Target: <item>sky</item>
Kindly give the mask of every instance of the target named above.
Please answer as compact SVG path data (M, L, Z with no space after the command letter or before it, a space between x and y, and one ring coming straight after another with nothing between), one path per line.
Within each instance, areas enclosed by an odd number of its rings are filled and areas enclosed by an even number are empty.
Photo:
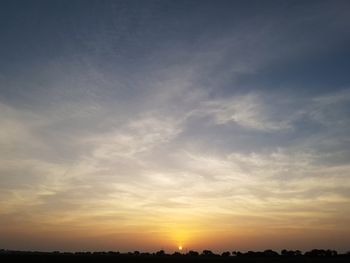
M230 250L298 249L304 251L314 248L328 248L343 251L349 250L350 232L350 2L334 0L304 1L255 1L155 0L94 1L88 0L32 1L2 0L0 7L0 248L22 250L103 251L176 251L181 244L183 251L210 249L216 252Z

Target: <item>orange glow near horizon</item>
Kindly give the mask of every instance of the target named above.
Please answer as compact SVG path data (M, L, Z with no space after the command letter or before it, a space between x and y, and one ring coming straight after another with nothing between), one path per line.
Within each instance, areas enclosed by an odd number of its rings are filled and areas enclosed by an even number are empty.
M99 225L98 222L92 221L89 223L85 221L85 227L82 223L78 231L78 224L49 226L48 224L42 226L36 225L10 226L2 231L2 235L7 238L7 248L12 248L11 243L15 249L15 243L23 249L60 250L67 250L74 251L83 249L92 251L97 250L109 250L125 252L134 250L147 251L157 251L162 249L170 253L174 252L174 248L179 251L187 251L192 250L200 252L205 249L209 249L218 252L226 250L261 250L270 248L277 250L284 248L293 248L297 249L301 247L307 249L314 247L326 247L327 242L338 240L340 235L350 235L349 231L340 233L330 229L326 231L315 226L313 230L308 229L286 228L273 228L261 225L261 222L255 222L255 227L248 225L244 226L244 220L239 223L241 229L233 231L232 226L214 230L216 226L204 221L198 221L196 225L189 225L187 228L183 225L177 228L165 227L156 231L150 232L151 226L129 228L125 227L120 228L114 225L106 226ZM55 241L50 237L55 235ZM26 233L20 229L27 229ZM48 231L52 236L47 235ZM281 232L285 235L281 237ZM321 238L327 236L327 239Z

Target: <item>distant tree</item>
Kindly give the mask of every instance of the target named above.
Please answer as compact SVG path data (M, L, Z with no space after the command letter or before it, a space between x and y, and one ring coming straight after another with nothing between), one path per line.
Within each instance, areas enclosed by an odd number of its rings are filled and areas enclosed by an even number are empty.
M232 251L232 256L241 256L244 254L242 252L238 251Z
M117 251L108 251L107 254L112 255L118 255L121 253Z
M301 256L302 254L303 253L299 250L294 250L296 251L283 249L281 252L281 255L284 256L292 257L295 256Z
M309 251L304 254L305 256L322 257L326 256L329 257L333 256L337 256L337 252L335 250L331 250L327 249L329 250L319 249L314 249L310 251Z
M328 249L327 251L326 249L326 256L328 256L333 257L338 255L337 251Z
M132 254L136 255L140 255L140 252L138 251L134 251L134 253Z
M202 255L205 256L213 256L214 254L212 251L208 250L203 250Z
M158 256L164 256L165 254L164 250L159 250L161 251L157 251L156 254Z
M280 255L276 252L272 250L265 250L263 253L264 256L271 257L275 257Z
M224 252L220 255L223 257L229 257L231 253L228 251Z
M101 255L108 254L106 252L102 251L96 251L92 253L95 255ZM82 252L86 254L88 252ZM91 253L91 252L90 251L90 253Z
M173 256L177 256L178 257L183 255L179 252L177 251L176 251L171 255Z
M197 256L200 254L196 251L192 251L192 250L188 252L187 255L190 256Z
M258 256L258 252L251 251L247 251L249 252L244 253L244 256L255 257L253 256Z

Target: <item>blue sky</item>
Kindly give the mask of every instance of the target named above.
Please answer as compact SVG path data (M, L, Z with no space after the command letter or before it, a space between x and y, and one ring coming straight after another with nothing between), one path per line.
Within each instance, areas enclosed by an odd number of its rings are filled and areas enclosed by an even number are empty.
M5 248L36 249L113 249L130 250L137 248L152 250L164 247L170 250L181 244L186 248L241 249L288 248L303 249L323 247L345 250L349 241L350 135L350 100L349 1L224 1L2 1L0 11L0 126L0 223L12 225L1 231L0 246ZM76 233L74 238L66 233ZM282 238L277 234L286 233Z

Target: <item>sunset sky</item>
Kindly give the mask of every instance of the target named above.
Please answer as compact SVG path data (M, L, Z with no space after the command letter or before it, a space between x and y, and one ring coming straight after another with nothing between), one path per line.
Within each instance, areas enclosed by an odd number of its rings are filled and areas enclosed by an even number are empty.
M301 249L328 248L346 252L350 246L350 1L296 1L152 0L96 1L59 0L31 1L3 0L0 4L0 248L24 250L63 251L99 250L130 251L176 251L181 244L183 251L210 249L216 252L228 250Z

